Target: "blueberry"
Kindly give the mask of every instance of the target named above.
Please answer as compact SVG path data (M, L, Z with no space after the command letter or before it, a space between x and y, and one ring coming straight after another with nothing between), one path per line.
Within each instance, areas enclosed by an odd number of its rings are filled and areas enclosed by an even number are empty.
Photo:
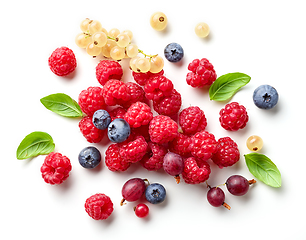
M128 123L123 119L119 118L117 118L110 123L108 127L108 137L112 142L119 143L124 141L129 137L130 133L130 127Z
M275 88L269 85L261 85L254 90L253 97L254 104L259 108L264 109L270 109L274 107L277 103L279 98L278 93Z
M90 168L90 169L94 168L99 165L99 164L101 161L101 156L100 151L96 148L91 146L83 149L79 154L78 159L80 164L85 168Z
M166 59L171 62L177 62L181 60L183 58L184 54L183 48L177 43L171 43L167 45L164 50L164 54Z
M107 128L111 121L111 118L109 114L106 110L97 110L93 115L93 116L92 120L95 127L99 129L104 130Z
M166 191L164 187L161 184L157 183L152 183L154 184L150 184L146 189L145 194L147 201L153 204L157 204L163 202L165 199L166 195Z

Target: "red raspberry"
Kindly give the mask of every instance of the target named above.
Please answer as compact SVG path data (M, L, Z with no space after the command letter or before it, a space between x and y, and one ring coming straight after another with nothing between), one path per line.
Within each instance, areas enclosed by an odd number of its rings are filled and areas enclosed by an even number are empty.
M140 161L146 153L148 145L143 136L136 136L135 139L123 144L119 144L120 148L119 152L123 159L124 159L128 162L134 163Z
M248 121L248 115L246 109L243 105L240 105L236 102L231 102L233 103L226 104L224 108L220 110L220 115L219 120L221 124L221 125L224 129L232 131L236 131L240 129L243 129Z
M88 116L87 116L83 118L82 119L79 123L79 127L81 132L88 142L93 143L97 143L101 141L105 134L105 130L102 130L95 127L92 121L92 118Z
M205 85L210 85L216 80L217 76L213 66L206 58L202 58L201 60L197 59L193 60L188 66L188 70L192 71L188 73L186 78L187 84L193 86L191 87L199 88L203 87Z
M76 59L74 54L72 50L66 47L60 47L53 51L53 52L49 58L48 61L49 66L52 72L59 76L65 76L73 72L75 69L77 65Z
M125 84L127 88L127 91L130 96L130 100L128 101L121 101L119 104L124 107L126 108L130 107L133 103L140 102L144 102L145 100L145 93L142 87L135 83L131 82L129 82L125 83Z
M189 146L191 141L190 137L181 133L178 133L178 135L173 141L169 142L169 149L170 151L178 154L182 156L183 157L189 156L190 154Z
M60 184L69 177L69 172L70 172L72 168L70 160L65 156L64 156L60 153L50 152L46 157L43 164L40 169L42 174L42 176L45 182L53 185L56 184Z
M87 114L89 116L93 116L94 112L101 109L105 109L107 107L106 106L102 93L102 88L98 87L89 87L85 90L82 90L78 98L78 103L83 113Z
M187 184L198 184L204 182L208 179L211 172L210 166L207 162L195 160L197 159L193 157L189 157L189 158L185 160L184 165L184 169L182 173L182 176L184 180Z
M183 130L184 134L191 135L192 135L198 132L205 130L207 123L206 118L204 113L199 107L195 106L190 106L190 107L183 109L181 113L179 115L179 124Z
M132 71L132 74L134 79L139 85L144 86L149 79L150 78L156 76L165 74L164 73L164 72L162 69L161 71L157 73L153 73L149 72L143 73L140 72L140 73Z
M162 145L156 144L158 143L148 142L148 146L146 155L145 155L141 161L142 164L144 168L150 171L156 171L162 168L163 166L163 161L164 157L168 151L167 148Z
M123 70L121 66L117 61L107 60L103 60L99 62L99 63L96 67L96 77L100 84L104 86L107 81L111 79L115 79L119 80L122 78L123 74Z
M213 162L221 168L231 166L238 162L240 158L240 153L237 144L229 137L219 138L217 145L217 151L212 157Z
M151 77L147 82L144 87L145 95L148 100L153 100L157 101L162 99L163 97L170 96L172 92L173 88L173 84L171 80L162 75L156 75L158 76Z
M151 141L160 144L167 143L177 137L178 133L178 126L176 122L169 117L167 116L159 115L154 117L153 118L149 125L149 132Z
M85 210L88 214L91 217L96 220L103 220L108 218L112 213L114 208L113 207L113 203L110 198L106 195L101 193L98 193L86 199L85 204Z
M135 128L133 128L132 127L131 132L137 135L140 135L144 137L147 142L151 141L150 140L149 129L149 124L145 125L143 125L139 127Z
M105 163L109 170L114 172L117 171L121 171L121 172L125 171L130 167L131 163L126 161L120 154L120 148L118 144L112 144L106 149L105 154Z
M112 79L112 80L107 81L103 88L103 89L102 93L106 104L109 106L114 106L118 104L123 101L128 101L130 100L130 96L127 89L127 86L122 82L121 81Z
M153 117L153 113L151 112L151 108L146 104L141 102L137 102L133 104L132 104L127 111L124 117L125 120L129 123L130 127L136 128L141 126L149 124Z
M173 88L171 95L163 98L162 99L157 101L153 101L153 108L158 114L163 115L170 116L174 115L178 113L181 107L182 102L181 98L181 94L179 93L174 89Z
M117 107L112 110L110 111L109 112L110 115L111 117L112 122L114 119L119 118L124 119L124 114L125 116L126 110L124 108L120 107Z
M217 148L217 143L215 139L214 135L206 131L201 131L192 136L189 148L190 150L192 155L197 158L205 161L211 158L214 153L216 152Z

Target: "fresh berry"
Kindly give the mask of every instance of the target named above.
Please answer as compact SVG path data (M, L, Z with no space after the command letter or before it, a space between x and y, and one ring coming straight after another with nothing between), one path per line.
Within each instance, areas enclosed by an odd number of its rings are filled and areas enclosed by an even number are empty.
M129 137L131 130L129 125L124 119L118 118L114 120L108 125L108 137L111 141L116 143L120 143L124 141Z
M131 163L122 158L122 157L120 154L120 147L117 145L119 144L113 144L109 145L105 152L105 164L108 168L109 170L114 172L117 171L121 172L125 171L130 167Z
M179 117L179 124L185 134L190 135L192 135L198 132L205 130L205 129L207 125L207 121L204 112L199 107L195 106L191 106L189 107L184 109L180 112Z
M99 83L104 86L107 81L111 79L115 79L119 80L122 78L123 74L123 70L121 66L117 61L107 60L103 60L99 62L99 63L96 67L96 77Z
M153 117L149 125L149 132L151 141L160 144L166 143L171 141L177 137L178 133L178 126L176 122L170 118L171 117L160 115L156 115L158 116Z
M184 169L182 175L182 176L184 180L187 184L198 184L204 182L209 179L209 174L210 176L211 171L210 167L208 163L204 161L200 161L193 157L190 157L186 159L184 163Z
M146 100L145 95L145 93L142 87L135 83L131 82L130 82L125 83L125 84L127 88L127 92L130 97L131 98L127 101L120 101L119 104L125 108L129 108L133 103L139 102L143 102Z
M163 166L163 161L164 157L168 151L166 147L162 145L156 144L158 143L148 142L148 146L146 155L145 155L141 161L142 164L144 168L150 171L156 171L162 168Z
M166 191L163 185L162 185L158 183L153 183L146 187L145 195L147 200L147 201L153 204L157 204L162 202L165 200L166 196Z
M217 148L217 143L215 139L214 135L206 131L201 131L192 136L189 148L193 156L202 160L205 161L211 158L214 153L216 152Z
M136 136L133 140L126 143L121 144L120 149L120 155L127 161L133 163L140 161L146 153L148 145L146 141L143 136Z
M153 117L153 113L151 112L151 108L146 104L142 102L136 102L131 105L124 116L124 118L128 123L131 127L135 128L139 127L143 125L148 125L150 121L151 121Z
M253 97L254 104L259 108L264 109L269 109L273 108L277 104L279 97L277 90L273 87L269 85L261 85L254 90Z
M189 146L191 142L191 141L190 137L181 133L178 133L178 135L173 141L169 142L169 150L182 156L185 157L189 156L191 154L190 151Z
M77 65L76 59L74 54L72 50L66 47L60 47L53 51L53 52L49 58L48 61L49 66L52 72L59 76L65 76L73 72L75 69Z
M139 127L135 128L132 128L131 130L134 134L143 136L148 143L150 141L149 128L149 124L146 125L143 125Z
M135 207L134 208L134 209L136 216L140 218L144 218L144 217L148 216L149 212L149 208L146 204L140 203Z
M121 102L128 101L130 100L130 96L128 92L127 86L122 82L118 80L110 79L112 80L107 81L103 88L102 94L104 98L105 102L108 106L114 106L118 104L120 105Z
M153 101L153 108L157 113L161 115L172 116L178 113L182 105L181 94L174 89L173 88L171 95L169 96L167 96L157 101Z
M228 167L233 165L240 160L240 153L237 144L229 137L223 137L225 138L220 138L217 143L217 150L212 157L213 162L217 165L222 169L224 167Z
M40 169L42 174L42 176L45 182L50 184L52 185L56 184L60 184L67 179L72 168L70 160L65 156L60 153L56 152L50 152L46 157L43 164Z
M144 87L145 95L148 100L152 100L156 101L160 100L164 97L170 96L172 93L173 88L173 84L171 80L162 75L158 75L158 76L151 77L147 82Z
M92 118L88 116L85 117L80 120L79 124L79 128L81 132L88 142L92 143L96 143L100 142L103 138L105 134L105 130L102 130L95 127L92 121Z
M249 137L246 142L247 148L252 151L256 152L261 150L263 146L263 142L262 138L256 135L253 135Z
M83 113L88 114L86 115L91 116L98 110L107 108L102 94L102 88L98 87L89 87L85 90L82 90L78 98L78 103Z
M163 168L165 171L167 173L172 176L174 176L178 184L180 182L180 178L179 175L183 172L184 168L184 161L182 157L178 154L170 152L168 152L164 157L163 164Z
M234 102L226 104L224 108L220 110L220 115L219 120L221 124L221 125L224 129L232 131L236 131L245 127L249 119L246 109L243 105L239 105L237 102Z
M164 74L164 70L159 71L161 72L155 73L151 73L150 71L145 73L138 72L132 71L132 75L134 79L140 86L144 86L149 79L150 78L155 76L162 75Z
M146 185L144 180L140 178L134 178L130 179L123 185L121 193L122 193L123 200L121 202L121 206L124 201L133 202L139 200L144 193L146 189Z
M187 77L186 78L187 84L195 88L200 88L206 85L210 85L216 80L217 76L213 66L206 58L202 58L201 60L199 59L194 59L190 64L189 62L188 69L192 72L187 73Z
M176 43L171 43L167 45L164 50L164 54L166 59L171 62L178 62L183 58L184 54L183 48L182 48L180 44Z
M150 18L150 24L153 29L157 31L161 31L165 29L167 26L168 20L166 16L163 12L156 12L152 14Z
M124 108L119 106L120 107L117 107L110 111L109 113L111 117L111 121L112 121L117 118L121 118L124 119L124 114L125 116L126 110Z
M219 207L223 205L225 207L229 210L230 210L230 206L224 202L225 200L225 196L224 192L221 188L217 187L212 187L207 193L207 199L210 204L215 207Z
M250 185L256 182L255 180L251 180L249 181L244 177L240 175L232 175L227 179L226 184L225 182L227 188L230 193L236 196L240 196L244 195L248 192L249 188Z
M108 129L107 128L111 121L111 118L108 112L107 111L102 109L103 110L97 110L93 115L93 116L92 120L95 127L102 130Z
M95 220L104 220L108 218L112 213L114 208L113 209L113 204L110 198L106 195L101 193L98 193L86 199L85 204L85 210L88 214L91 217Z
M91 169L96 167L100 164L101 160L101 154L99 150L95 147L92 146L84 148L80 153L79 152L78 158L80 165L85 168Z

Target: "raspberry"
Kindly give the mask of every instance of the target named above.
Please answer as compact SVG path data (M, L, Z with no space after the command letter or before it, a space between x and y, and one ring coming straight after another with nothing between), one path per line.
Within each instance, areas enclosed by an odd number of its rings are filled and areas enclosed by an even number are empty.
M123 144L120 144L120 148L119 152L123 159L127 161L128 162L134 163L140 161L146 153L148 145L143 136L136 136L135 139Z
M220 110L220 115L219 120L221 124L221 125L224 129L232 131L236 131L240 129L243 129L248 121L248 115L246 109L243 105L240 105L236 102L231 102L233 103L226 104L224 108Z
M211 171L210 167L208 163L204 161L200 161L196 160L197 159L193 157L189 157L189 158L185 160L184 165L184 169L182 173L182 176L184 180L187 184L198 184L204 182L208 179L211 172Z
M140 127L140 126L149 124L153 117L153 113L151 112L151 108L146 104L141 102L137 102L133 104L129 107L129 108L124 116L124 119L128 122L131 127L135 128Z
M106 219L112 214L113 210L113 203L110 198L106 195L101 193L98 193L86 199L85 204L85 210L88 214L91 217L96 220L102 220Z
M229 137L219 138L217 145L217 151L212 157L213 162L221 168L231 166L238 162L240 158L240 153L237 144Z
M169 117L167 116L162 115L158 115L158 116L153 117L149 125L149 132L151 141L160 144L166 143L173 140L173 139L177 137L178 133L178 126L176 122Z
M87 116L83 118L82 119L79 123L79 127L81 132L88 142L93 143L97 143L101 141L104 136L105 132L105 130L102 130L95 127L92 121L92 118L88 116Z
M162 69L161 71L157 73L145 72L147 73L136 72L132 71L132 74L134 79L139 85L144 86L149 79L150 78L156 76L165 74L164 73L164 72Z
M158 75L148 79L144 87L145 95L147 99L157 101L162 99L163 97L170 96L172 92L173 88L173 84L171 80L162 75Z
M143 125L139 127L135 128L132 128L132 133L134 133L134 134L143 136L148 143L150 141L149 128L149 124L145 125Z
M121 81L112 79L112 80L107 81L103 88L103 89L102 93L106 104L109 106L114 106L118 104L123 101L128 101L130 100L130 96L127 89L127 86L122 82Z
M121 101L119 104L124 107L126 108L130 107L133 103L140 102L144 102L145 100L145 93L142 87L135 83L131 82L129 82L125 83L125 84L127 88L127 91L130 96L130 100L128 101Z
M124 114L125 116L126 110L124 108L120 107L117 107L115 108L111 111L109 113L111 117L111 119L112 121L117 118L125 119L124 118Z
M107 60L103 60L99 62L99 63L96 67L96 77L99 83L104 86L107 81L111 79L115 79L119 80L122 78L123 74L123 70L121 66L117 61Z
M169 149L170 151L178 154L184 157L189 156L190 154L189 146L191 141L190 137L181 133L178 133L178 135L173 141L169 142Z
M89 87L85 90L82 90L78 98L78 103L83 113L87 114L89 116L93 116L93 114L98 110L107 108L102 94L102 88L98 87Z
M164 157L168 151L167 148L162 145L156 144L158 143L148 142L147 154L145 155L141 161L142 164L144 168L150 171L156 171L162 168L163 166L163 161Z
M72 168L70 160L65 156L64 156L60 153L50 152L46 157L43 164L40 169L42 174L42 176L45 182L53 185L56 184L60 184L69 177L69 172L70 172Z
M192 155L197 158L205 161L211 158L214 153L216 152L217 148L217 143L215 139L214 135L206 131L202 131L197 133L190 138L191 140L189 148L191 152Z
M196 106L190 106L190 107L183 109L181 113L179 115L179 124L185 134L190 135L192 135L198 132L205 130L207 123L206 118L203 111L198 107Z
M73 72L75 69L77 65L76 59L74 54L72 50L66 47L60 47L53 51L53 52L49 58L48 61L49 66L52 72L59 76L65 76Z
M162 99L157 101L153 101L153 108L158 114L163 115L170 116L174 115L178 113L181 107L182 102L181 98L181 94L179 93L174 89L173 88L171 95L163 98Z
M105 154L105 163L109 170L114 172L117 171L121 171L121 172L125 171L130 167L131 163L126 161L120 154L120 148L118 144L112 144L106 149Z
M217 76L213 66L206 58L202 58L201 60L197 59L193 60L190 64L189 62L188 69L188 70L192 71L188 73L187 74L186 80L188 85L190 85L195 88L200 88L206 85L210 85L216 80Z

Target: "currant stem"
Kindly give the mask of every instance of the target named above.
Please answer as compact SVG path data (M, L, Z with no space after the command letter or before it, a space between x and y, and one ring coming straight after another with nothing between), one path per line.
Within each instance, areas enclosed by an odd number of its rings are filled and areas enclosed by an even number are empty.
M177 184L181 183L180 182L180 177L181 176L177 175L173 177L175 178Z
M224 201L222 205L229 210L232 208L226 203Z
M142 50L138 49L138 52L142 54L146 57L149 57L150 59L157 56L159 54L151 55L145 54Z
M124 206L122 205L126 204L125 202L124 204L125 200L124 198L123 198L120 203L120 206Z

